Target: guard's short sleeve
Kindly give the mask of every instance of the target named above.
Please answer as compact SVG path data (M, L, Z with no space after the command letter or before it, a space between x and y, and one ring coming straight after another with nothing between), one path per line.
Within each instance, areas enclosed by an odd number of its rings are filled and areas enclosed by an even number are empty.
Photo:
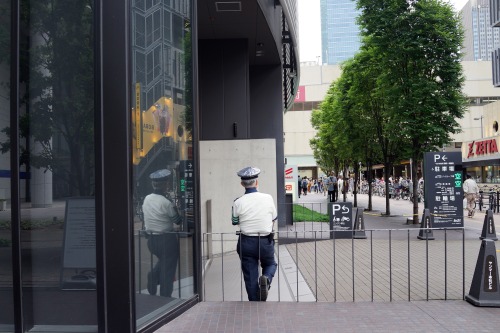
M233 203L232 208L232 225L238 225L239 223L239 213L238 206L236 202L237 198Z

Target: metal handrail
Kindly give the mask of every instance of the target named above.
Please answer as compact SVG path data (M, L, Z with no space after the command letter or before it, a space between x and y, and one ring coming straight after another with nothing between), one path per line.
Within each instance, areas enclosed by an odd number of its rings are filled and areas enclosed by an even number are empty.
M389 301L393 301L395 295L402 297L401 289L403 278L395 279L395 273L401 271L401 265L393 266L397 257L407 260L407 300L422 299L428 300L437 297L430 294L432 281L437 281L434 273L441 270L444 265L444 285L444 294L437 299L457 299L457 295L450 298L451 294L461 293L460 300L465 294L465 231L464 227L446 228L435 227L435 228L402 228L364 229L368 236L368 240L359 239L322 239L317 236L323 233L331 233L336 234L338 230L313 230L314 238L308 242L299 242L299 234L312 231L276 231L275 235L277 263L281 266L282 247L280 242L285 234L292 234L293 238L287 237L287 250L294 255L293 259L297 267L295 271L295 281L299 281L300 275L308 275L307 282L317 303L328 286L320 286L319 279L324 285L326 280L333 289L333 299L327 301L338 302L338 290L346 290L346 280L338 276L337 270L341 269L341 274L346 275L345 260L338 262L340 255L350 247L351 253L350 278L352 302L361 299L375 301L375 292L382 282L378 272L374 269L374 261L388 255L388 262L381 271L388 271L388 285L382 285L388 292ZM436 259L435 253L431 256L428 232L424 232L426 238L422 240L412 239L410 234L421 231L422 229L444 234L442 240L432 240L434 250L437 244L443 244L444 258L444 263ZM425 280L422 279L417 261L412 267L411 258L419 254L412 251L411 244L417 244L425 241ZM203 240L207 239L206 235L212 235L213 242L225 242L226 246L220 243L220 248L228 248L228 244L237 240L235 233L212 232L203 234ZM461 242L462 254L461 260L456 256L459 252L453 251L453 266L449 265L450 257L449 250L450 240L448 231L457 231L462 233L462 237L451 240L453 245ZM318 255L319 242L332 242L330 255L333 267L329 267L325 261L325 249L321 254L321 261ZM360 282L361 277L368 269L370 273L370 299L358 295L362 294L363 286ZM366 245L369 249L369 261L364 264L360 260L356 260L356 250L359 243ZM374 248L374 236L386 232L387 238L380 239L388 241L388 249L380 247ZM295 290L295 301L300 302L302 298L299 292L299 283L296 283L296 289L292 284L288 289ZM401 241L407 243L406 250L394 252L395 241L399 245ZM224 289L231 287L224 285L225 277L221 278L223 302L228 291ZM449 285L450 275L454 282L461 278L461 288L457 289L457 284ZM219 255L221 261L224 262L224 256L231 255L232 251L226 252L222 251ZM425 295L417 295L418 291L423 289L416 287L425 285ZM278 269L275 277L278 281L278 287L282 278ZM204 288L207 288L206 279L209 272L204 270ZM333 272L333 280L324 275L326 271ZM279 286L277 301L281 301L281 290ZM407 236L397 239L393 238L399 233ZM241 287L240 292L240 300L244 300L243 290ZM228 264L224 263L224 269L220 272L224 275ZM299 250L299 244L313 243L308 246L302 246ZM240 288L243 284L241 270L240 272ZM301 266L309 258L307 267ZM396 283L399 287L396 294L394 287ZM456 269L450 274L450 266ZM295 244L290 243L290 239L295 239ZM241 269L241 267L232 267L231 269ZM218 286L211 285L207 287L214 288Z

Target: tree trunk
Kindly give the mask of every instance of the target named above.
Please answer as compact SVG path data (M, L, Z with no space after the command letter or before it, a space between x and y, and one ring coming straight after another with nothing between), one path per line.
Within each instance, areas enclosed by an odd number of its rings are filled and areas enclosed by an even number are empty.
M357 192L359 181L360 181L359 177L359 173L360 169L358 164L356 162L354 165L354 175L353 194L354 197L353 202L353 206L356 207L357 207Z
M344 163L344 175L342 181L342 186L343 202L346 202L347 200L346 182L347 177L348 173L348 168L346 163Z
M413 195L413 224L417 224L419 223L418 218L418 186L417 169L418 163L417 159L414 155L411 162L412 166L412 172L411 179L412 177Z
M367 161L367 172L368 190L368 211L372 211L373 210L372 205L372 166L370 161Z
M384 164L384 174L385 188L386 210L385 215L389 216L390 214L390 203L389 198L390 200L389 193L389 180L390 172L392 168L392 163L391 163L387 161Z

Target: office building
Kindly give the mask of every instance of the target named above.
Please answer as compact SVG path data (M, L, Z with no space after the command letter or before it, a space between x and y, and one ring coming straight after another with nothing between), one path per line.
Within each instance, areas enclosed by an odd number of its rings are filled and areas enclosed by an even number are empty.
M358 51L360 44L359 28L355 21L359 13L356 9L356 2L351 0L320 0L321 26L322 58L323 64L333 65L338 64L352 57Z
M477 61L492 60L492 52L500 47L500 29L495 29L491 26L490 19L490 0L469 0L460 11L462 17L462 21L465 32L464 46L462 50L464 54L463 61Z

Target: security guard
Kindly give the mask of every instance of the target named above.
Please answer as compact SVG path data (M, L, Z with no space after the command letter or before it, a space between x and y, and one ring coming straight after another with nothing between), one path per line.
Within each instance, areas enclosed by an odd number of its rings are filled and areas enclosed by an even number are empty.
M180 225L182 221L174 204L167 196L167 181L171 173L168 169L161 169L150 174L150 178L152 182L153 192L145 197L142 208L143 210L146 233L148 240L148 249L159 259L150 273L148 273L148 292L152 295L157 295L157 285L160 284L160 296L171 297L179 255L179 243L177 234L174 232L177 227L173 225Z
M257 188L260 169L253 167L247 167L236 173L241 179L241 184L245 189L245 195L234 200L232 208L232 224L240 226L240 235L237 246L237 252L240 258L247 293L249 301L266 301L271 283L277 268L277 264L274 258L273 222L277 220L277 213L274 201L271 195L258 192ZM262 275L259 277L258 267L260 262L262 269Z

